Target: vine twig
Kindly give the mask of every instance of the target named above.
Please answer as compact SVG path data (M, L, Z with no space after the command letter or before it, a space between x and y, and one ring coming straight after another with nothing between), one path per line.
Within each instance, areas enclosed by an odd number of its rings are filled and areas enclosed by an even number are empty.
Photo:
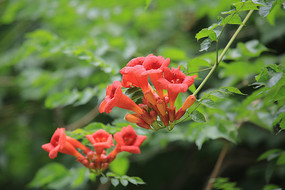
M196 90L193 94L195 96L197 95L199 91L200 91L212 74L216 68L223 58L225 54L228 50L232 43L234 41L238 34L241 30L250 17L254 10L250 10L246 16L242 23L238 28L227 44L226 46L219 57L217 56L218 58L216 62L208 74Z
M82 128L83 127L95 118L99 113L98 107L100 106L95 106L93 109L80 119L77 121L71 124L66 127L67 130L74 130L78 128Z
M229 148L230 144L231 143L227 142L226 143L221 151L218 159L213 170L209 179L206 187L205 190L211 190L212 188L213 181L217 176L219 172L224 159Z

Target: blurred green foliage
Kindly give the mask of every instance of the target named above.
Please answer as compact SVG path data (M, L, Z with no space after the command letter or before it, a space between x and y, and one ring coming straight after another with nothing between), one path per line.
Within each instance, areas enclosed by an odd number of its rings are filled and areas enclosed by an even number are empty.
M129 189L202 189L206 184L224 141L229 141L233 143L219 174L224 178L217 179L216 186L221 189L228 185L233 189L272 189L285 186L284 180L285 174L284 138L285 120L285 19L284 4L282 0L271 1L253 0L244 8L238 0L171 0L167 1L157 0L118 1L66 0L53 1L45 0L2 0L0 4L0 108L1 112L0 137L0 189L28 189L32 188L63 189L92 189L102 186L99 182L105 182L106 189L112 184L118 189L123 189L127 184ZM244 10L260 8L251 17L209 81L198 95L198 101L190 108L189 113L171 132L162 130L154 133L136 127L136 132L149 136L142 148L142 154L133 156L126 154L116 160L110 168L111 172L98 179L76 163L71 157L60 155L54 162L49 159L47 153L41 149L41 145L48 142L57 126L73 130L67 133L78 139L101 128L114 133L129 124L123 118L126 112L115 108L110 115L98 114L97 108L104 96L107 85L121 78L119 71L131 58L151 54L160 55L171 58L170 68L180 66L184 73L198 76L195 84L196 88L215 62L215 46L208 46L219 37L219 48L224 47L245 15ZM180 107L190 91L196 91L192 86L186 94L179 95L176 106ZM197 39L210 37L204 47L207 52L199 52L201 41L197 42L195 35ZM241 11L228 22L234 1L236 8ZM226 22L231 25L225 27L221 36L219 32Z

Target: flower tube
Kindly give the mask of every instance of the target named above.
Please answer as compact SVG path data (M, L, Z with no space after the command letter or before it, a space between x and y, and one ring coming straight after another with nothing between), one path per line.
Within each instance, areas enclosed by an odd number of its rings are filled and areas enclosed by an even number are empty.
M158 82L161 86L162 88L167 90L168 94L169 106L168 112L169 110L169 117L170 121L174 121L175 119L175 106L174 108L175 101L177 97L180 92L186 92L190 85L191 86L194 82L194 77L192 76L187 76L183 73L180 70L180 66L178 69L172 68L172 70L171 70L168 68L164 68L164 78L159 79Z
M42 147L45 151L49 152L49 156L52 160L53 159L56 157L57 157L58 152L65 153L63 154L68 154L74 156L78 159L81 159L85 157L77 151L73 145L66 140L65 128L57 128L51 139L50 143L49 143L42 145Z
M126 114L125 119L130 122L133 123L134 123L141 127L146 129L150 129L150 125L145 122L144 120L137 116L133 114Z
M109 113L112 111L113 107L118 107L124 109L130 110L139 114L144 114L143 110L130 98L124 94L122 93L121 86L121 82L119 81L114 81L113 84L108 86L107 88L105 100L102 102L99 108L99 112L102 113L104 112Z
M155 88L160 98L163 99L163 89L158 83L158 79L163 78L163 68L168 67L170 60L169 58L165 59L161 56L154 56L151 54L144 59L143 65L146 71L145 73L149 76L151 81Z

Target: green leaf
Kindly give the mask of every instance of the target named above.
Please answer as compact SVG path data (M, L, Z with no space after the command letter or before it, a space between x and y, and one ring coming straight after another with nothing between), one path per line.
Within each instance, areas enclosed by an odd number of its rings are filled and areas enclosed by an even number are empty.
M121 178L120 181L120 182L123 186L127 186L128 184L128 180L126 179Z
M94 123L91 123L85 127L84 126L84 130L89 132L93 132L100 129L104 129L105 131L106 126L102 123L96 122L92 122Z
M79 92L76 90L70 91L66 90L63 92L53 94L46 99L45 104L46 107L51 109L54 108L61 106L63 107L69 105L73 104L76 100L77 101L80 96Z
M254 10L258 10L258 6L261 6L258 4L256 4L251 1L248 1L244 2L239 2L234 4L234 7L235 5L237 11L243 11Z
M202 66L207 67L211 66L209 62L202 58L198 57L192 59L187 63L187 67L191 68L192 69L188 71L191 72L193 72L194 71L193 67L197 66L200 67Z
M260 83L264 83L268 81L269 79L269 74L267 69L263 69L261 73L255 77L255 80L259 82Z
M128 181L134 184L141 184L145 184L145 183L141 178L137 177L130 177L129 176ZM134 182L135 179L135 183Z
M207 29L209 28L205 28L203 29L199 32L196 34L195 38L198 40L205 37L210 37L210 39L215 39L216 37L216 35L214 31L212 30Z
M278 111L276 115L277 116L274 121L273 123L273 127L274 126L278 123L283 119L285 119L285 105L281 107Z
M26 34L26 37L34 40L39 40L42 44L46 44L50 42L55 40L57 38L54 34L47 30L39 29L38 29L34 31Z
M273 173L276 166L275 163L276 165L275 161L276 162L275 160L271 160L267 166L266 168L265 175L265 179L266 183L269 183L271 177Z
M285 119L284 117L280 123L280 128L283 130L285 130Z
M228 11L221 12L221 14L231 14L237 11L234 9L232 9Z
M43 186L56 180L57 179L62 178L68 175L68 170L62 165L58 163L51 163L47 165L38 170L38 171L33 179L28 185L29 187L38 188Z
M216 106L213 100L212 100L208 98L204 99L201 100L201 104L202 104L210 108L215 108Z
M280 2L276 1L272 6L272 7L269 13L266 17L270 25L274 26L275 24L276 17L278 16L279 12L283 11L282 10L281 6L282 2ZM285 6L285 3L283 3L284 4Z
M200 112L196 110L194 111L190 114L190 118L194 121L201 123L207 122L206 121L206 120L203 114Z
M238 89L234 87L222 87L222 89L226 89L228 91L232 93L243 95L247 95L243 93Z
M95 95L96 95L97 91L96 89L89 88L85 88L87 89L84 89L84 91L80 93L80 97L79 97L77 102L73 105L76 106L83 105L90 101Z
M224 94L226 93L218 90L213 90L215 91L211 91L209 94L212 96L214 96L220 98L224 98L228 95Z
M71 186L72 188L76 188L83 184L85 181L86 183L87 178L86 177L86 173L87 171L85 167L79 167L81 168L72 169L71 172L71 180L69 180L69 184L71 181Z
M223 28L222 26L218 26L214 28L213 31L214 31L216 35L212 37L210 36L211 41L216 41L220 36L222 32Z
M285 164L285 153L283 152L279 157L276 163L277 165L281 165Z
M131 177L129 177L128 180L129 182L135 185L137 185L138 184L136 179L135 179Z
M90 172L89 175L89 179L93 182L97 181L96 180L96 176L97 177L95 173Z
M283 73L282 73L280 68L276 65L267 65L257 77L256 75L256 80L257 82L253 84L257 84L266 85L271 88L272 87L276 85L280 80L281 79L282 79ZM282 80L280 81L283 82Z
M282 188L280 186L271 184L267 184L269 185L264 186L263 190L282 190Z
M198 147L200 150L202 146L205 141L211 139L215 140L213 139L223 138L228 140L232 142L236 142L237 137L236 126L233 125L228 122L220 122L220 124L216 124L216 123L209 125L209 123L205 124L206 123L193 123L189 128L188 132L185 134L187 139L191 141L195 141L195 143Z
M109 168L110 166L111 171L119 175L125 175L127 173L129 166L129 159L128 161L127 157L123 156L119 156L110 164Z
M257 4L264 6L266 6L265 0L250 0L254 3Z
M59 189L59 190L67 188L70 183L71 179L72 180L70 176L67 175L67 176L60 178L54 179L56 180L49 182L51 183L48 183L47 187L50 189Z
M276 85L282 77L283 75L283 73L274 73L273 75L269 80L267 84L270 88Z
M141 89L137 87L130 87L132 88L128 88L125 92L126 95L130 95L138 91L141 91Z
M238 47L236 48L240 49L241 52L243 56L255 57L259 56L262 52L267 51L269 51L269 49L262 44L257 40L251 40L245 43L238 43Z
M196 72L197 70L197 73L193 73L194 74L198 75L198 71L201 69L199 68L203 68L211 66L208 61L205 60L205 59L197 57L198 58L191 59L187 64L187 71L192 73L192 72Z
M234 24L241 25L242 23L242 21L239 15L237 14L233 14L235 15L229 15L224 19L222 23L223 25L230 24Z
M196 90L195 84L192 84L189 88L189 89L193 94Z
M108 177L117 177L117 174L111 172L107 172L106 175ZM118 175L118 177L119 177L119 176Z
M276 0L269 0L262 2L258 1L261 3L263 3L261 4L265 6L261 6L259 10L259 15L262 17L266 17L270 12L272 8L272 4L276 2Z
M130 98L134 101L136 102L137 101L143 98L144 95L142 91L137 91L131 95Z
M264 153L260 156L259 157L257 160L260 161L266 159L269 161L279 156L280 154L283 150L279 149L272 149L270 150L269 150Z
M145 10L148 9L149 6L152 1L153 0L145 0Z
M119 179L113 178L111 178L111 183L113 186L117 186L119 183Z
M211 44L211 42L210 38L208 38L204 40L200 45L200 53L202 51L206 51L210 48Z
M180 48L170 47L166 47L162 48L159 52L159 54L165 57L167 57L171 59L172 60L180 61L181 60L185 60L187 59L187 55L185 51L186 50L178 49Z
M101 184L103 184L107 183L109 178L104 176L101 176L100 179Z
M218 177L220 178L216 178L214 181L213 185L214 189L229 190L241 190L240 188L236 187L236 183L234 182L229 182L229 179L228 178L224 178Z

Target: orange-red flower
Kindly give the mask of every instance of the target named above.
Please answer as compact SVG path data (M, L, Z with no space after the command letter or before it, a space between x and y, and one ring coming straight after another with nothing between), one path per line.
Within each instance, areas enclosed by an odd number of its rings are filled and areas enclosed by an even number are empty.
M175 106L174 108L175 101L177 97L180 92L186 92L190 85L191 86L194 82L194 78L196 77L191 76L187 76L183 73L180 70L180 66L178 69L172 68L171 71L168 67L164 67L164 77L158 80L159 86L160 84L162 88L167 90L168 94L169 107L168 110L169 119L171 122L175 120Z
M147 56L144 61L142 65L143 65L145 69L149 71L150 70L155 70L159 69L163 70L164 67L168 67L169 63L170 63L170 59L169 58L165 59L161 56L155 56L152 54L151 54Z
M130 60L126 66L133 67L137 65L142 65L145 59L145 57L136 57L138 58L133 58L131 61Z
M195 76L187 76L182 72L180 70L180 66L178 69L174 68L170 69L168 66L170 62L169 58L164 58L161 56L155 56L151 54L145 57L140 57L132 59L120 72L123 76L121 85L116 81L111 85L108 86L105 99L101 104L99 110L102 114L102 112L110 113L114 106L133 111L136 113L126 115L125 119L130 122L135 123L139 126L147 129L151 128L154 129L158 129L169 126L173 127L175 123L174 121L180 119L195 100L192 98L187 100L180 109L176 113L175 102L177 97L180 92L185 93L194 82ZM126 87L124 88L137 87L143 91L143 106L137 106L132 100L122 93L121 86ZM168 93L163 93L164 88ZM150 78L151 83L148 82Z
M157 84L157 80L163 77L163 68L168 66L170 62L169 58L165 59L161 56L155 56L151 54L145 57L140 57L132 59L127 65L127 66L122 69L121 70L121 74L123 75L123 79L122 84L125 87L130 87L130 85L135 86L142 88L144 94L147 90L146 81L147 83L147 77L145 77L145 74L149 76L160 97L163 98L163 89ZM136 68L131 68L134 67Z
M72 144L67 141L64 128L57 128L51 139L50 143L49 143L42 145L42 148L48 152L49 152L49 156L52 160L53 159L56 157L57 157L58 152L75 156L77 158L81 158L83 157L75 148Z
M148 77L146 73L144 73L145 71L144 67L141 65L136 65L132 67L127 66L121 69L120 72L123 76L122 85L123 86L127 88L133 86L141 88L144 93L148 90L149 83L148 82Z
M164 68L164 78L159 79L158 82L161 86L162 88L167 90L168 94L169 102L169 108L172 109L174 108L174 104L177 97L180 92L186 92L189 87L194 83L194 78L196 77L191 76L187 76L183 73L180 70L180 68L176 69L174 68L173 67L171 71L169 68Z
M163 78L163 68L168 67L170 60L169 58L165 59L161 56L154 56L151 54L144 59L143 65L146 70L145 74L146 73L149 76L152 83L157 91L157 92L161 99L162 97L163 99L163 90L158 83L158 79Z
M92 144L95 149L95 150L97 154L101 154L105 148L110 148L113 144L113 139L112 135L106 132L105 130L101 129L97 131L90 135L86 135L86 137Z
M66 140L72 145L76 148L78 148L82 150L83 150L84 155L85 154L88 154L88 152L92 152L92 150L85 146L77 140L68 136L66 136Z
M99 112L101 113L104 112L109 113L112 111L113 107L118 107L124 109L130 110L135 112L139 114L143 114L144 113L142 109L131 99L129 97L122 93L121 86L121 82L117 81L114 81L113 84L108 86L107 88L105 100L102 102L99 108Z
M52 160L57 156L58 152L59 152L75 156L78 159L76 160L85 166L85 167L95 171L96 173L100 173L104 170L108 168L109 164L116 158L117 154L123 151L134 153L140 153L139 145L145 140L146 136L138 136L132 128L133 127L129 126L122 129L122 131L115 134L117 143L117 146L107 155L107 151L104 149L110 148L113 144L113 138L111 134L102 129L99 130L90 135L86 135L86 138L91 142L95 149L95 152L90 149L86 147L78 141L72 138L65 135L65 128L57 128L51 139L50 143L42 145L43 149L49 152L49 156ZM84 152L85 156L79 153L75 148L81 148Z
M165 59L161 56L155 56L152 54L147 55L149 56L143 57L139 57L135 58L130 61L129 62L126 66L129 67L133 67L137 65L143 65L146 70L150 70L163 69L163 67L168 67L170 60L169 58Z
M117 143L117 147L119 147L120 151L124 151L132 153L139 154L140 153L140 149L139 147L143 142L146 138L146 136L138 135L136 133L132 127L131 126L131 125L126 126L128 127L123 127L121 131L122 132L117 132L114 136L115 139Z

